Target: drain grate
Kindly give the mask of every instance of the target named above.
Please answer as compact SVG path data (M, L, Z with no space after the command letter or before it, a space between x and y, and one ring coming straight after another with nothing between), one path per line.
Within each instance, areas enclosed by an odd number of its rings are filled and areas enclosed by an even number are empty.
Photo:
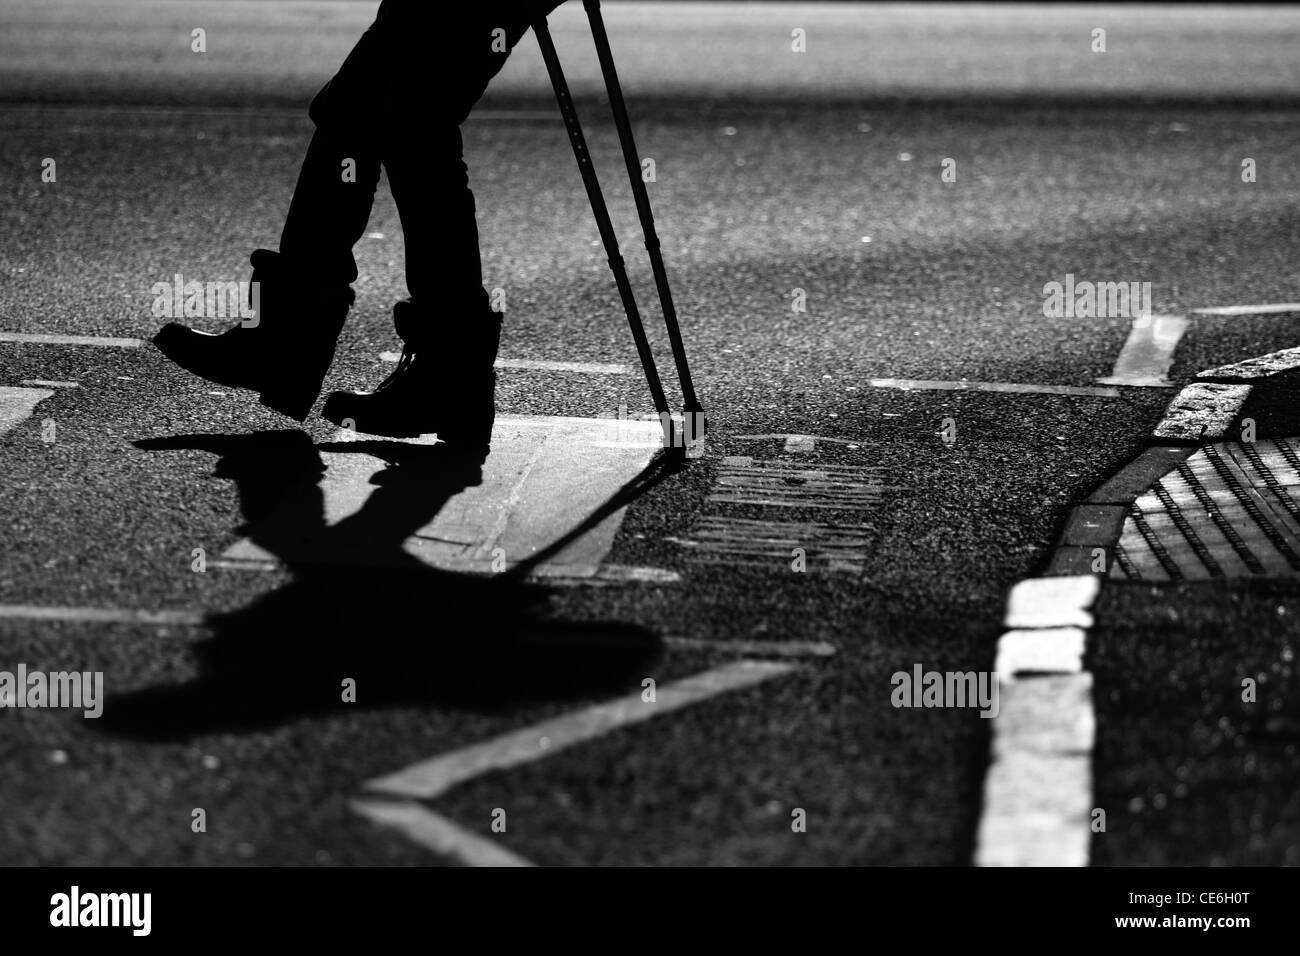
M864 513L880 506L885 491L903 490L884 484L883 467L846 464L812 464L802 461L734 456L721 461L715 484L707 499L706 512L697 519L688 537L669 539L687 549L691 563L751 567L776 567L778 563L812 570L863 573L876 532L864 519ZM763 509L746 513L736 506Z
M1112 578L1151 581L1175 581L1300 575L1300 439L1207 445L1158 481L1132 503L1121 533L1110 574Z
M773 507L806 508L846 511L869 511L882 502L882 491L893 490L882 484L882 468L878 466L832 465L817 467L784 461L737 457L724 460L719 470L715 490L707 499L708 503L757 505Z
M841 528L818 522L766 521L716 516L706 516L699 519L689 539L669 539L691 549L693 561L701 563L773 567L777 562L791 563L797 549L803 549L808 565L835 572L857 572L863 570L871 543L860 527Z

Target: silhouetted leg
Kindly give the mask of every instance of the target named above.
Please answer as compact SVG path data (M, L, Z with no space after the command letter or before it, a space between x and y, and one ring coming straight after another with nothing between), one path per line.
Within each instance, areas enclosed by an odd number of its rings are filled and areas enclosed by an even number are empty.
M425 128L417 142L396 141L382 159L400 217L405 247L407 287L412 300L450 321L466 320L488 311L488 296L483 286L474 197L468 182L468 170L463 158L461 130L456 125L444 125L437 128Z
M353 283L358 275L352 249L363 235L371 213L380 172L379 156L373 145L362 142L363 136L343 133L329 126L316 129L306 153L281 236L280 252L309 273L325 276L332 282Z

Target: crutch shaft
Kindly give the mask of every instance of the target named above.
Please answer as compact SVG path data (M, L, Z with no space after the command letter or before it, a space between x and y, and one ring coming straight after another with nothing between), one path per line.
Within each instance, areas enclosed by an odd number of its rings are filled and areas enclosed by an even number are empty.
M656 409L662 421L668 421L669 407L626 271L608 210L555 47L545 20L541 18L533 26L554 90L607 256L629 323Z
M642 227L645 247L649 256L682 389L685 411L689 414L701 414L702 410L694 389L675 307L672 297L660 243L656 230L647 187L641 173L640 157L635 145L631 124L623 96L598 0L584 0L584 7L591 25L598 58L603 74L623 153L630 184Z

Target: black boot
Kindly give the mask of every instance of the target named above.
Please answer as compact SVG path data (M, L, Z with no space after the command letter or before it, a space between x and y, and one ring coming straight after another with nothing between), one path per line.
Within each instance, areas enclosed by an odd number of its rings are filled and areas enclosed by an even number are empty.
M220 334L200 332L177 323L168 323L153 339L155 345L176 364L216 384L259 391L261 403L298 421L304 421L321 390L325 375L333 359L336 341L355 296L348 284L322 285L320 279L292 268L280 253L259 249L250 257L257 296L255 321L248 325L242 323Z
M397 368L374 392L332 392L321 414L334 424L368 434L395 437L415 437L433 432L449 445L448 450L482 458L488 453L494 416L495 363L501 326L501 315L487 310L455 325L438 324L408 299L394 306L395 327L405 346Z

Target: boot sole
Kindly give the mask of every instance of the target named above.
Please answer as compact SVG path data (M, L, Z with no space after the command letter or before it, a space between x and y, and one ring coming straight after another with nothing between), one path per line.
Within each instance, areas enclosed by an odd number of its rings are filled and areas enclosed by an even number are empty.
M167 338L161 331L151 340L161 353L180 368L211 383L233 388L240 388L259 393L260 404L301 423L306 420L323 387L323 378L312 390L306 386L296 389L266 389L257 384L229 377L220 376L207 369L195 366L182 360L182 356L172 351L167 344Z

